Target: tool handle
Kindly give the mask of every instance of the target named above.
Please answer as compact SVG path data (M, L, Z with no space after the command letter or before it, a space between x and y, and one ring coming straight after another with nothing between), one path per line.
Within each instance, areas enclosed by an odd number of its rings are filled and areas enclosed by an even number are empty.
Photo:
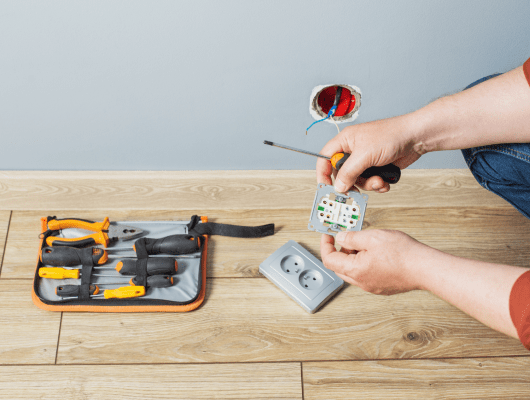
M103 294L105 299L118 298L126 298L139 297L145 295L145 286L126 286L115 289L111 289L105 290Z
M68 270L63 268L51 267L44 267L39 269L39 277L43 278L52 279L79 279L81 273L76 269L72 270Z
M48 221L48 229L53 230L59 230L73 228L86 230L96 232L104 230L107 230L110 224L109 218L106 216L103 222L97 222L81 219L73 218L57 219L53 219Z
M363 172L360 176L366 179L377 175L381 177L384 181L390 184L394 184L398 182L401 176L401 172L400 168L393 164L388 164L384 166L374 166L367 169ZM333 167L338 171L344 164L351 154L346 153L337 153L332 156L331 161Z
M159 257L155 258L148 258L147 265L147 275L172 275L176 273L178 269L177 260L173 258L169 257ZM122 275L136 275L136 259L124 259L118 262L115 269Z
M152 276L148 276L147 279L147 287L160 288L164 288L172 286L174 282L172 276L168 275L156 275ZM137 277L133 277L130 282L131 286L135 286L138 284Z
M80 286L78 285L62 285L56 287L56 292L55 290L56 295L57 295L61 297L77 297L79 296ZM90 285L89 289L90 293L90 295L94 295L99 293L99 287L94 285Z
M107 247L109 243L108 235L104 232L96 232L96 233L78 238L62 238L54 236L49 236L46 240L46 244L49 246L68 246L72 247L81 248L92 246L99 244Z
M179 255L192 253L198 251L200 247L200 238L195 239L192 235L178 234L169 236L158 239L152 239L146 238L145 241L147 253L150 255L163 254Z
M53 236L48 237L45 243L49 246L68 246L80 248L99 244L107 247L109 243L108 236L106 232L110 225L109 217L105 217L104 222L97 222L80 219L71 218L63 219L53 219L48 222L48 229L53 230L58 230L74 228L92 231L96 233L78 238L60 238Z
M95 265L100 265L105 263L108 259L107 253L102 249L97 248L85 249L80 249L73 247L60 246L62 247L46 247L41 250L40 258L43 264L57 266L73 266L82 264L82 251L92 252L92 260Z

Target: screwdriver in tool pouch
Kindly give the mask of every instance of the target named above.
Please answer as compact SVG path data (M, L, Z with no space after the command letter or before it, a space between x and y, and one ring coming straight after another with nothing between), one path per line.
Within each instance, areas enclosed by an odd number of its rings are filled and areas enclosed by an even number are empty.
M55 279L59 280L62 279L80 279L81 274L79 269L69 269L57 267L41 267L39 270L39 277L49 279ZM120 277L115 275L99 274L93 274L90 276L101 277L111 277L113 278Z
M45 247L41 250L40 259L43 264L62 267L75 266L83 264L83 256L87 257L91 257L94 265L100 265L106 263L109 258L106 251L100 248L95 247L91 248L78 248L63 246L59 247ZM136 257L128 256L121 256L117 255L110 258L118 258L131 259L133 262ZM151 257L150 261L161 258L162 256ZM111 267L95 267L98 268L113 268ZM131 248L127 248L127 250L134 250ZM170 260L174 260L173 256Z
M401 174L400 168L393 164L388 164L383 166L373 166L365 170L360 176L366 179L378 175L386 182L393 185L399 181ZM284 145L265 140L264 144L289 150L322 158L329 160L334 168L338 171L344 164L351 154L346 153L335 153L332 157L328 157L321 154L308 151Z
M172 286L174 282L172 276L162 275L155 276L151 276L147 278L147 286L155 288L164 288ZM61 297L69 297L73 296L78 297L79 295L80 285L62 285L56 287L56 294ZM101 286L108 286L123 285L124 282L114 283L105 283L94 285L90 285L89 289L91 295L95 295L99 293ZM136 276L129 282L131 286L137 286Z
M102 260L106 261L106 257L101 258L101 253L106 252L98 248L89 248L81 249L63 246L65 247L46 247L42 249L40 257L43 264L48 265L64 267L69 266L76 266L82 264L82 256L85 252L85 256L92 257L92 261L96 264L100 264ZM147 263L147 275L154 275L167 274L171 275L177 272L178 266L176 259L173 257L150 257ZM136 275L136 259L126 258L118 262L115 267L110 266L106 267L95 266L94 269L115 269L123 275Z
M128 298L139 297L144 296L146 291L144 286L127 286L114 289L110 289L104 290L103 294L95 294L90 297L95 298L104 297L105 299L120 298L120 299L124 298ZM77 299L77 296L73 297L63 297L64 300L69 299Z

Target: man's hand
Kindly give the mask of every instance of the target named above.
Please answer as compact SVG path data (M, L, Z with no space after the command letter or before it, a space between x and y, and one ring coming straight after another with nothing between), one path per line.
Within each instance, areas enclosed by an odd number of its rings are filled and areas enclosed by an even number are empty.
M333 236L322 235L321 244L321 257L325 266L339 275L342 279L371 293L388 295L420 289L419 274L413 269L421 263L421 259L430 248L418 242L402 232L386 230L368 230L356 232L340 232L336 238L337 244L342 246L341 252L335 249Z
M352 154L337 174L335 185L336 190L343 193L349 190L354 184L365 190L374 190L382 193L389 190L390 186L377 175L366 180L359 175L371 166L383 166L392 162L402 170L417 160L420 156L421 147L415 143L416 127L413 116L409 114L404 116L350 126L344 129L324 146L320 153L330 157L339 151ZM333 170L330 162L324 159L319 159L317 163L317 179L319 183L332 184L331 175Z

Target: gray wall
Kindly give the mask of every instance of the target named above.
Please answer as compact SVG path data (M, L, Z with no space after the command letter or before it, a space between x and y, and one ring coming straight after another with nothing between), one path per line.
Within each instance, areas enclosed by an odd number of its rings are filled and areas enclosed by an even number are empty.
M257 1L247 0L137 1L0 1L0 170L87 170L313 169L316 162L311 158L262 145L266 139L317 151L337 132L333 124L316 124L306 137L305 128L313 121L308 112L309 95L314 85L341 82L359 86L364 94L358 123L410 112L441 96L458 90L482 76L515 68L530 56L530 0L512 1L413 0L405 1ZM459 151L426 155L415 166L422 168L457 168L465 166Z

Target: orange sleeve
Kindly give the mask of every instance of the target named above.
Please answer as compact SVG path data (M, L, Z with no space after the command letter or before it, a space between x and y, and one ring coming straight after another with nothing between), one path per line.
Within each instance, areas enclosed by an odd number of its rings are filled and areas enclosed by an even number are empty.
M530 57L523 65L524 76L526 76L526 81L527 79L529 86L530 84Z
M524 273L517 279L512 288L509 301L510 315L513 323L517 330L519 338L525 347L530 350L530 270Z

